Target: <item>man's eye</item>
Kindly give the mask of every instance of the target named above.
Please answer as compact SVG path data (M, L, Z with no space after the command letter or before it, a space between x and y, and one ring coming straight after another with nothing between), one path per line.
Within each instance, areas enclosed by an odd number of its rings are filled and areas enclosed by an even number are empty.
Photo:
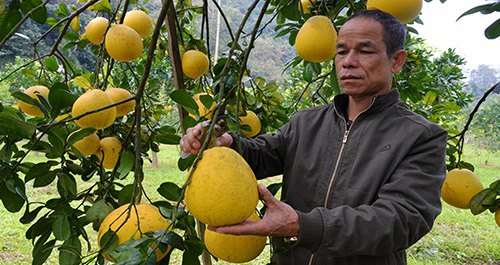
M337 50L337 54L339 55L343 55L346 54L346 51L342 50Z
M371 54L374 52L367 50L361 50L361 53L364 54Z

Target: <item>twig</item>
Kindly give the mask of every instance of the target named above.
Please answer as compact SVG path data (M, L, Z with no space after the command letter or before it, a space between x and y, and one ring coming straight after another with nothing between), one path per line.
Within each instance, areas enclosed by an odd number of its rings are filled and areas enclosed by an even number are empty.
M45 6L47 4L51 1L50 0L46 0L45 2L33 9L25 15L7 35L0 43L0 49L2 48L6 41L14 35L25 21L34 13Z

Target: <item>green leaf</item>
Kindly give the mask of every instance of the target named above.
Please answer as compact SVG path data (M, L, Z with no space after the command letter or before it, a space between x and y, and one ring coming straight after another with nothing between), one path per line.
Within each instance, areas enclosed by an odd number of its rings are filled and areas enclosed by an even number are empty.
M103 0L93 5L89 8L89 10L101 12L112 13L111 5L110 5L109 1L105 0Z
M182 90L174 90L174 91L170 93L170 98L174 101L182 106L187 111L192 114L198 115L198 106L197 104L190 94L185 90L181 89Z
M91 127L86 127L88 128L83 128L78 130L73 133L68 137L67 144L71 146L72 145L78 141L91 134L95 133L96 129Z
M180 249L183 250L184 248L183 244L183 240L181 236L180 236L176 233L172 231L168 231L165 236L162 237L160 242L171 246L174 248Z
M56 242L56 240L52 240L46 243L42 242L40 242L42 238L40 238L35 245L33 249L33 260L32 265L43 265L50 255L54 246Z
M32 211L29 211L29 207L26 207L26 210L24 214L20 219L20 223L24 224L28 224L32 222L37 216L40 211L44 208L43 206L39 206Z
M470 209L472 213L472 214L476 215L482 213L495 203L495 201L497 194L494 190L490 188L486 188L474 196L471 201L470 205Z
M176 145L180 143L181 137L180 136L175 134L176 133L162 133L154 136L154 141L160 143L170 145Z
M41 163L39 163L30 168L30 170L26 173L24 182L29 182L30 180L35 179L46 174L46 173L50 171L51 165L51 164L43 162Z
M9 5L9 8L5 9L0 15L0 41L3 41L14 27L21 21L22 17L22 16L21 12L17 9L11 8Z
M89 221L99 220L101 222L108 214L114 210L114 209L109 203L105 202L106 201L102 199L100 200L99 200L90 207L86 212L86 219Z
M50 88L49 97L48 95L49 102L53 109L52 110L52 114L53 116L57 116L57 115L61 109L67 108L71 107L78 97L79 96L71 94L67 85L63 83L56 83Z
M45 173L36 177L34 182L33 187L44 187L49 185L55 180L56 174L54 171L48 171L50 172L45 172Z
M36 72L34 70L27 68L25 68L20 71L27 77L32 78L36 78L37 76Z
M57 186L58 191L61 197L68 198L74 197L77 193L77 186L76 181L73 176L61 172L57 174L58 179Z
M21 10L25 15L33 9L39 6L43 3L42 0L23 0L21 6ZM44 6L32 14L30 18L34 20L36 22L40 24L44 24L46 22L47 18L47 8Z
M74 78L73 80L77 86L78 86L86 90L91 89L92 89L92 86L89 79L86 76L82 75Z
M62 265L68 265L81 264L80 259L81 261L81 252L82 248L81 243L78 237L74 236L67 240L58 248L59 252L59 264Z
M108 231L104 233L100 240L101 252L103 254L110 254L117 247L119 239L115 232L110 229Z
M26 201L18 194L10 191L8 188L6 183L2 183L1 185L0 183L0 199L7 210L12 213L19 212Z
M433 91L428 91L425 96L424 99L424 105L427 106L431 106L433 102L434 102L437 97L437 94Z
M8 114L4 112L0 112L0 135L6 135L15 138L30 139L36 131L36 125L24 121L14 116Z
M117 170L117 175L119 179L123 179L130 173L133 168L135 164L135 157L133 153L128 151L123 153L122 154L120 158L120 162L119 166Z
M54 235L57 240L63 241L68 240L71 235L71 226L67 216L63 215L61 215L56 218L52 224L52 230Z
M488 27L485 31L485 36L489 39L495 39L500 36L500 19L498 19Z
M0 14L5 10L6 4L6 0L0 0Z
M196 156L195 155L191 155L185 159L179 158L178 163L178 168L182 171L184 171L190 167L193 163L196 158Z
M134 193L133 194L134 189L134 185L133 184L129 184L129 185L124 186L120 192L119 191L118 199L118 203L121 205L132 202ZM135 192L136 190L135 195L137 195L139 191L139 187L136 187Z
M59 66L57 60L54 56L51 57L41 62L47 67L48 70L56 72L59 68Z
M173 201L179 201L181 197L182 193L182 189L175 184L175 183L170 182L166 182L161 184L159 188L157 189L158 193L164 197L168 200Z

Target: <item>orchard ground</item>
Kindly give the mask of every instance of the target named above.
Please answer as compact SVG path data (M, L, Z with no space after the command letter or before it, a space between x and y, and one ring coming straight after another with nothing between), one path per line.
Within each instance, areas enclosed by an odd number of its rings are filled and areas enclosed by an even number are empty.
M500 264L500 228L496 225L493 214L488 211L476 216L472 215L470 211L458 209L443 203L443 212L438 218L432 231L408 249L408 264L423 265L434 264L438 265L459 264ZM13 214L7 211L2 205L0 209L0 225L2 229L0 233L0 265L21 265L30 264L32 260L31 252L32 248L32 242L24 238L29 225L23 225L18 221L24 211ZM165 181L171 181L181 186L187 173L179 171L177 167L178 151L177 147L162 145L158 154L159 168L152 168L149 162L145 161L145 179L144 184L148 196L152 201L162 199L156 191L157 187ZM476 166L475 172L479 177L485 187L500 177L500 157L493 153L482 150L471 144L467 144L464 159ZM27 190L30 199L43 201L57 192L55 185L43 188L31 189ZM269 247L266 247L260 256L253 261L245 264L266 264L269 260ZM181 264L182 252L174 250L172 257L171 264ZM57 252L53 251L46 264L58 264ZM45 158L42 153L37 157L31 154L29 159L34 162L42 162ZM93 230L89 226L87 230L92 241L96 242L97 232ZM279 177L259 181L266 185L280 181ZM225 262L213 260L213 264L229 264ZM97 244L93 243L91 251L97 251ZM82 246L86 250L86 243Z

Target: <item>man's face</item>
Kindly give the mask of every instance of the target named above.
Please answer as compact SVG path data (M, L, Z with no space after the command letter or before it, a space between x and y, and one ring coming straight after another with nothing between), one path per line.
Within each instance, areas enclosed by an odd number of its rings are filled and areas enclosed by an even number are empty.
M335 62L340 85L345 93L356 99L371 99L375 95L382 94L390 90L393 74L399 71L402 65L399 65L397 57L402 52L406 59L406 55L404 51L397 52L389 58L386 52L386 45L383 39L383 26L375 20L370 18L360 17L349 21L343 25L339 32Z

